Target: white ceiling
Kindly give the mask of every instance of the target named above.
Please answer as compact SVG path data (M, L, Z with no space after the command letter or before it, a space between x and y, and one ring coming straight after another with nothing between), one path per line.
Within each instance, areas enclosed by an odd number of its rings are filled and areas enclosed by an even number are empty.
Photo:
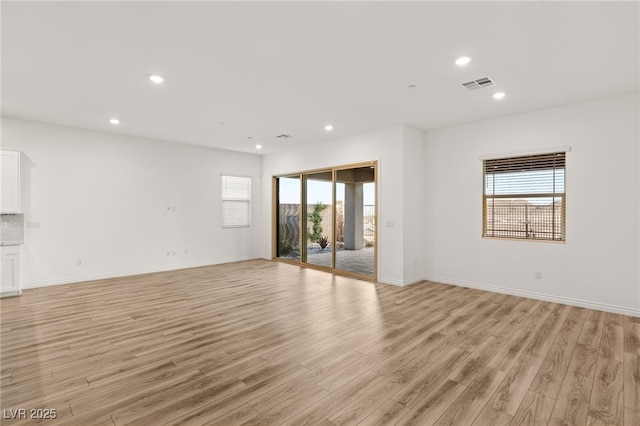
M405 123L426 130L639 90L639 2L135 2L2 2L2 112L4 116L170 141L256 153L255 144L262 143L265 153ZM470 92L460 84L490 75L499 85ZM457 67L453 61L464 54L474 58L466 68ZM146 79L149 74L161 74L167 81L156 87ZM498 102L490 96L499 89L508 95ZM107 120L117 116L122 122L115 128ZM294 136L286 142L275 137L284 133ZM330 134L323 129L328 122L335 126Z

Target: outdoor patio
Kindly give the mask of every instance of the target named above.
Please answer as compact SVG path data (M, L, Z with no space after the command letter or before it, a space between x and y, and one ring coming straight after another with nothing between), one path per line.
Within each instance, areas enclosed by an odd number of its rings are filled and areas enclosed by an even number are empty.
M374 276L374 251L373 247L364 247L363 249L357 250L346 250L341 248L336 250L336 269L370 276ZM315 247L308 247L307 263L320 266L331 267L331 250L329 246L323 250ZM299 259L298 253L291 257Z

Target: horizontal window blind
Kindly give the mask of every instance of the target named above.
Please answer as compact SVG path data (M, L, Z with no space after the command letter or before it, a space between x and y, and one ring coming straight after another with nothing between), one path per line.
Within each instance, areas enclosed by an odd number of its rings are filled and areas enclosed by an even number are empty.
M250 226L251 179L246 177L228 176L222 175L222 207L223 227L246 227Z
M483 196L483 236L488 237L565 241L565 168L566 156L565 152L552 153L483 160L484 191Z

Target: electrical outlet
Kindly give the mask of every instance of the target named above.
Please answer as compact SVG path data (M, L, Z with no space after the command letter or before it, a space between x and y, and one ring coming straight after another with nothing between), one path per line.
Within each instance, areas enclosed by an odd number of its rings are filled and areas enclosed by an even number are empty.
M535 278L538 279L542 279L542 272L536 272L535 274Z
M77 266L82 266L83 264L83 260L79 258L77 260Z

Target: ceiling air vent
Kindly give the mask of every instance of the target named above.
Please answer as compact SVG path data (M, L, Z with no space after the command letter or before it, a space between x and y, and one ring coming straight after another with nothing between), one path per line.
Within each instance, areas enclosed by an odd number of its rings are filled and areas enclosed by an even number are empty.
M277 138L282 139L288 139L292 137L291 135L286 134L283 134L276 136Z
M463 86L469 90L474 90L479 89L484 87L488 87L496 85L496 83L489 77L486 77L467 82L462 84Z

